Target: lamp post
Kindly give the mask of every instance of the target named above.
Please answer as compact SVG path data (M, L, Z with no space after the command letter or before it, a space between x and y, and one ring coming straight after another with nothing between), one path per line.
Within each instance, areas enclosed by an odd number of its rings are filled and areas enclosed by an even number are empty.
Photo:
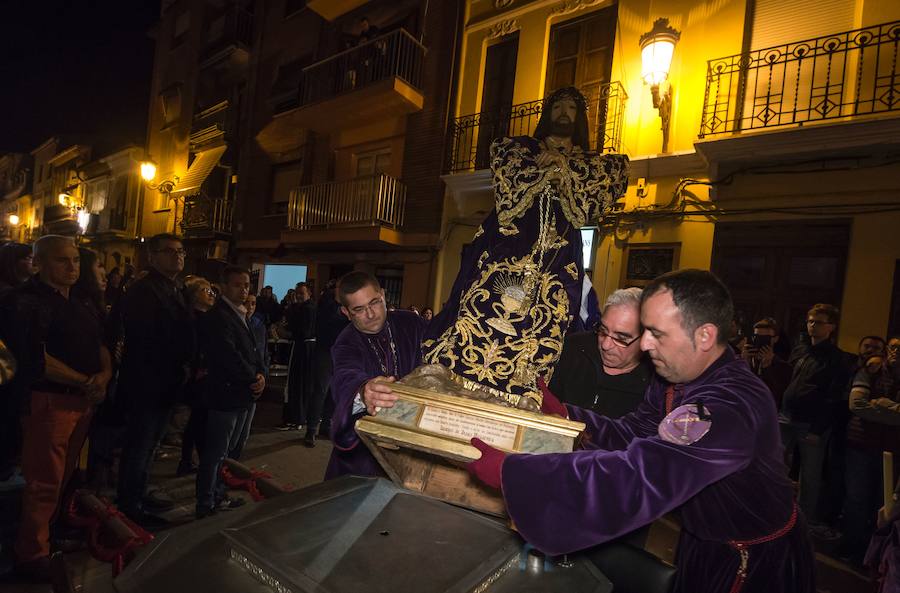
M642 61L642 77L645 83L650 85L654 108L658 109L661 120L661 129L663 136L662 153L669 153L668 146L672 96L673 92L668 77L675 46L680 38L680 32L671 27L667 18L660 18L655 21L652 30L641 36L640 42Z

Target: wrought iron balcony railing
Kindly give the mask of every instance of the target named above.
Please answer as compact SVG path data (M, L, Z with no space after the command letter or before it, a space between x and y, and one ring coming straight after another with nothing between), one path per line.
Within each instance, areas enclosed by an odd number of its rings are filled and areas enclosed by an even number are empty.
M488 111L456 118L451 121L448 137L448 160L445 171L452 173L489 168L489 151L491 143L496 139L505 136L529 135L533 133L540 118L543 101L538 100L493 111ZM621 137L627 93L618 81L594 87L581 89L588 101L588 118L591 149L603 152L619 152L621 145Z
M291 191L288 214L288 227L298 230L384 225L396 228L403 224L406 193L406 185L384 173L339 181L304 186Z
M195 234L206 232L231 233L232 228L233 204L231 200L209 198L201 196L193 200L189 199L185 202L183 218L181 222L182 230L186 233L190 232Z
M299 90L299 102L301 106L332 98L393 77L399 78L416 88L421 88L422 71L425 52L425 48L405 30L399 29L306 67L302 71Z
M900 110L900 73L898 69L898 46L900 42L900 21L887 23L717 59L709 61L700 137L711 135L782 126L800 126L806 123L848 117L863 116Z
M217 54L224 49L231 46L249 48L252 42L253 15L242 8L233 7L210 21L207 26L201 55L201 59L205 60Z

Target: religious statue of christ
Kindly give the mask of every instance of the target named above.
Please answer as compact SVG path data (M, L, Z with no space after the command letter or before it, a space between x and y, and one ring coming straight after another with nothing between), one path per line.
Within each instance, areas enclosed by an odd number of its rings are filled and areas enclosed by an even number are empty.
M504 137L491 145L491 164L496 205L475 234L474 240L463 253L460 270L444 309L431 321L423 343L424 362L433 367L440 364L457 386L517 408L538 411L542 399L537 379L549 382L568 330L581 329L578 314L581 304L583 272L580 228L596 221L627 188L627 156L590 151L586 100L578 90L569 86L546 97L534 137Z

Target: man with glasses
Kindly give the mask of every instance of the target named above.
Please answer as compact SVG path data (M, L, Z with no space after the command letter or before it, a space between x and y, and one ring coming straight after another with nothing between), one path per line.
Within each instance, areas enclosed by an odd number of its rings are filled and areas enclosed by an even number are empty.
M331 391L335 406L332 420L333 452L324 478L329 479L344 475L385 476L377 462L359 438L354 428L356 420L366 414L375 415L383 408L392 407L398 398L388 385L375 385L376 380L392 382L405 376L421 363L422 355L420 346L427 323L420 317L408 311L398 310L388 312L383 291L376 278L364 272L356 271L344 275L338 283L336 297L341 305L341 312L352 322L339 335L332 348L333 371Z
M571 334L566 338L560 360L555 369L549 386L551 391L563 401L612 418L618 418L636 409L641 402L652 374L651 366L641 351L639 341L641 335L640 312L641 288L629 288L614 291L605 302L601 319L594 332L582 332Z
M791 354L793 369L791 381L785 390L782 401L782 437L789 460L792 454L798 455L800 470L799 506L810 520L810 526L817 534L833 538L827 523L835 519L840 507L828 499L831 488L841 483L844 477L826 471L826 458L832 439L838 438L846 418L846 392L850 371L844 354L832 340L839 322L839 310L831 304L816 304L807 312L806 333L801 334L800 341Z
M568 554L607 542L678 509L682 521L672 593L814 593L814 558L802 514L798 512L782 460L776 410L768 389L728 345L734 305L726 287L708 271L686 269L665 274L650 282L642 294L640 347L647 353L657 371L638 410L615 420L561 402L545 391L542 410L586 423L588 435L581 450L568 453L508 454L473 438L472 442L483 454L467 468L487 486L502 490L508 516L524 540L549 556Z
M184 268L185 251L179 238L170 234L160 234L149 239L148 246L150 267L146 276L135 282L124 296L123 315L125 348L120 374L120 392L128 409L128 427L120 466L118 490L118 506L130 519L147 528L158 528L167 524L164 520L149 513L167 510L173 505L159 499L145 498L150 466L173 407L180 397L187 380L196 345L190 314L177 278Z

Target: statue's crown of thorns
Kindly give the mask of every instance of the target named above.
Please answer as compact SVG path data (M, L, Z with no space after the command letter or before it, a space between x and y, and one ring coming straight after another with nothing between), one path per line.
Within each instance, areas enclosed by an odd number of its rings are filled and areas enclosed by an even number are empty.
M576 88L571 86L558 89L544 99L543 109L550 109L554 103L562 99L567 98L571 99L575 102L578 109L583 111L586 113L588 109L587 101L584 95Z

